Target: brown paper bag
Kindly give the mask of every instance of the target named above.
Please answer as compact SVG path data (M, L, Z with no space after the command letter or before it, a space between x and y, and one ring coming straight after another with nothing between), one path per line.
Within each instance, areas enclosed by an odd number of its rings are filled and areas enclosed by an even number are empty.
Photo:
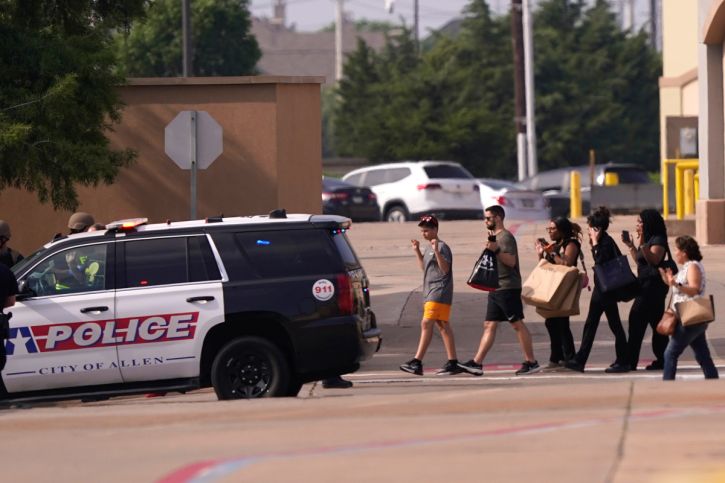
M580 273L580 277L570 289L560 308L550 310L537 307L535 312L544 318L565 317L580 314L579 302L583 284L580 278L585 275Z
M524 303L548 310L555 310L560 308L569 292L575 283L580 285L580 278L578 268L554 264L542 259L531 273L522 286L522 299Z

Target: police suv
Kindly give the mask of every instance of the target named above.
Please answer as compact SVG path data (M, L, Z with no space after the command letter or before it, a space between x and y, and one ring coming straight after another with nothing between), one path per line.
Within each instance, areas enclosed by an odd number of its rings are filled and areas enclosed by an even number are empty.
M54 241L13 267L20 288L5 345L8 361L2 373L0 400L51 398L89 398L154 391L184 391L212 385L219 399L295 396L303 383L354 371L379 348L381 336L369 304L368 279L345 234L351 220L328 215L288 215L274 212L268 216L223 218L149 225L145 219L125 220L107 225L106 230L72 235Z

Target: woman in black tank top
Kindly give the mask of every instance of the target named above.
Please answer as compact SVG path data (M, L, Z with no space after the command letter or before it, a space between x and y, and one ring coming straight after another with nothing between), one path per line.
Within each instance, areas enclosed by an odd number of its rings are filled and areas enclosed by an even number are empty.
M576 266L578 259L581 255L581 228L575 223L564 217L557 217L550 221L547 229L549 236L553 243L549 245L545 245L538 241L536 248L540 258L545 258L551 263L570 266ZM573 337L570 327L570 317L558 317L546 318L545 323L551 342L551 350L548 368L552 369L562 366L576 355Z

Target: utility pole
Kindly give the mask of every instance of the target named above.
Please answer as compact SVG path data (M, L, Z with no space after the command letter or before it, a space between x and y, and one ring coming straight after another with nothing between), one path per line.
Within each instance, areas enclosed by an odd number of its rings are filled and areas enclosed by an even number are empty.
M191 17L190 4L191 0L182 0L182 40L183 48L182 71L183 77L193 76L192 53L191 24Z
M523 28L524 60L525 82L526 110L526 121L528 172L529 177L537 174L538 170L537 152L536 145L535 97L533 33L533 22L532 20L530 0L523 0L522 24Z
M518 180L521 181L527 177L526 135L525 90L525 80L522 23L522 0L511 0L512 37L514 62L514 80L515 122L516 130L518 170Z
M420 54L419 28L419 0L414 0L414 38L415 44L416 54Z
M657 8L657 0L650 0L650 42L653 49L657 50L658 46L657 38L658 34L658 20L659 20Z
M338 82L342 79L343 75L343 14L344 0L336 0L336 11L335 34L335 81Z

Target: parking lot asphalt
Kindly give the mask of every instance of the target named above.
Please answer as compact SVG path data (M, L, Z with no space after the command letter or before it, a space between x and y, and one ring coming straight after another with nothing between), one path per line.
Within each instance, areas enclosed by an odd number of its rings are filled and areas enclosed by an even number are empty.
M442 377L431 374L446 359L439 336L434 339L426 360L426 374L420 377L401 372L397 365L413 356L419 333L422 276L410 248L410 238L419 236L416 224L355 224L349 235L371 280L372 303L384 335L383 349L357 372L346 376L356 383L352 389L327 390L318 383L305 384L297 398L242 401L217 401L211 389L153 398L125 397L85 404L75 401L18 407L0 412L0 432L6 442L2 453L3 481L51 481L272 482L286 481L319 482L481 482L725 482L725 387L722 381L705 381L690 352L683 355L677 382L664 383L659 372L643 371L612 375L602 372L614 356L613 340L606 324L601 324L586 373L544 372L528 376L513 375L523 357L510 327L501 327L481 378L465 375ZM442 222L440 236L453 247L455 290L452 322L461 360L472 356L481 334L486 294L466 287L465 280L480 251L485 234L481 221ZM519 241L523 277L535 266L534 239L544 235L545 222L509 223ZM718 302L725 294L725 247L703 247L709 290ZM542 319L526 307L526 320L532 333L537 359L547 362L548 338ZM725 328L718 320L707 330L715 361L723 372ZM635 217L616 217L610 233L633 228ZM584 315L572 317L575 340L579 343ZM652 359L649 341L644 343L642 363ZM590 295L584 291L580 306L585 314ZM625 322L629 304L622 304L619 310Z

